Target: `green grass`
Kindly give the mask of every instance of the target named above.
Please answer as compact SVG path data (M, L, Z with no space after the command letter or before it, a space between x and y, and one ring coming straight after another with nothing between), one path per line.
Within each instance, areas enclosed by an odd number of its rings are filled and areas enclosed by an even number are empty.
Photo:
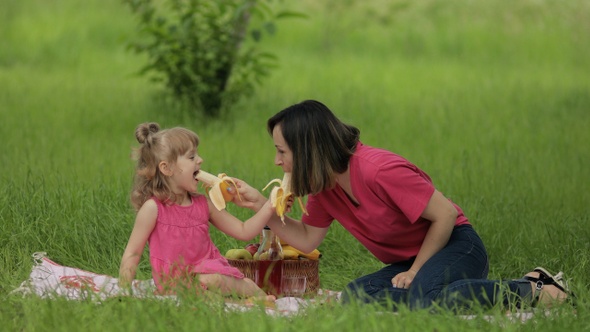
M289 5L310 15L308 19L280 21L277 35L264 41L265 47L279 56L281 65L251 98L242 101L222 120L208 120L181 112L163 97L159 87L134 74L145 59L125 50L125 41L135 33L135 19L119 1L7 1L0 11L0 131L2 135L0 191L0 330L160 330L183 329L248 331L293 330L506 330L587 330L590 277L590 195L586 187L590 180L590 77L590 7L585 1L452 1L294 2ZM538 265L565 271L580 299L576 317L566 306L547 318L539 315L525 324L507 322L499 308L489 311L496 321L457 319L456 315L418 312L382 315L379 308L319 307L302 318L271 318L260 312L226 314L218 307L190 299L183 305L158 301L114 299L101 304L41 300L7 295L30 274L32 252L45 251L54 262L115 276L134 218L128 200L133 168L129 153L136 144L132 133L139 122L156 121L165 127L180 125L195 130L201 137L200 153L206 169L239 177L260 188L281 173L273 164L274 149L265 129L266 119L289 104L310 98L322 100L343 119L360 127L364 143L386 148L408 157L432 176L438 188L462 207L484 240L491 259L491 278L517 278ZM349 281L382 266L340 227L335 224L322 244L321 287L339 290ZM213 239L222 252L241 243L213 230ZM150 277L149 262L143 259L138 277ZM244 219L250 212L230 206L230 211Z

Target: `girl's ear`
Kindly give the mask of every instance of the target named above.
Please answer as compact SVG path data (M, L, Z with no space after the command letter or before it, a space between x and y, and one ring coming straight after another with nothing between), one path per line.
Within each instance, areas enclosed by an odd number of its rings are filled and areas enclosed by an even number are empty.
M174 173L173 172L168 162L164 161L161 161L158 165L160 172L166 176L170 176Z

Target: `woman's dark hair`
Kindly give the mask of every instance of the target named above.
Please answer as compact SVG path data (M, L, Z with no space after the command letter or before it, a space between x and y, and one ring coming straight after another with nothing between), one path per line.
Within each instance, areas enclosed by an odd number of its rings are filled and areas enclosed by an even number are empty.
M267 121L267 129L271 136L275 126L280 125L281 131L285 141L293 154L292 180L291 189L295 196L301 197L310 194L316 194L326 189L334 187L335 181L335 174L346 172L350 158L354 152L360 137L360 130L353 126L345 124L338 119L326 105L314 100L307 100L288 107L276 114Z

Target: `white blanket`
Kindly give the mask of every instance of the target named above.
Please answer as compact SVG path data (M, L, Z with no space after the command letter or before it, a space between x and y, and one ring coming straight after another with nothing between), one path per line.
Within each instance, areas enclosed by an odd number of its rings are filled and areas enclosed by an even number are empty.
M122 290L118 285L118 279L111 276L99 274L75 268L60 265L50 260L45 252L38 252L33 254L34 264L29 279L24 281L20 286L10 293L20 293L24 295L35 294L42 298L53 298L60 297L72 300L90 299L99 302L108 298L123 295ZM338 301L341 293L333 291L320 289L317 296L313 299L290 297L283 297L276 300L273 308L269 307L265 309L267 314L287 316L304 313L305 308L316 303ZM155 285L153 280L135 280L132 284L132 296L142 298L147 297L176 300L175 296L160 296L154 295ZM534 316L533 312L527 312L507 313L510 322L525 322ZM228 311L236 310L241 311L251 310L254 305L228 302L224 305ZM460 315L464 319L475 319L476 315ZM485 316L486 321L494 321L492 316ZM543 314L548 315L551 311L545 310Z
M123 290L118 285L118 279L114 277L91 272L72 267L63 266L50 260L45 252L38 252L33 254L34 264L29 279L25 281L11 293L20 293L24 295L35 294L42 298L53 298L60 297L72 300L78 300L91 299L99 302L108 298L122 295ZM291 315L299 313L307 306L316 302L316 299L305 299L293 297L283 297L276 300L273 308L267 306L266 313L276 315ZM175 296L154 296L155 285L153 280L135 280L132 284L132 293L134 297L154 297L164 299L175 299ZM340 292L320 290L317 297L323 300L339 299ZM227 310L250 310L252 306L247 304L229 303L225 304Z

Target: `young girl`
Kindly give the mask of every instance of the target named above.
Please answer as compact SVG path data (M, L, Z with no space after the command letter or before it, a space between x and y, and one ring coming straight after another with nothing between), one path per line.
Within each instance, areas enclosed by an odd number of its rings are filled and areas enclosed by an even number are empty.
M151 265L153 278L160 294L171 294L178 287L189 288L197 286L197 290L212 290L225 296L254 297L266 301L274 301L275 297L267 294L237 269L231 266L214 245L209 234L209 222L226 234L244 241L252 239L259 234L274 211L269 203L251 218L243 223L235 217L224 210L218 211L206 196L196 193L198 182L195 178L199 171L203 159L196 153L199 142L198 136L192 131L182 128L173 128L160 131L158 123L144 123L137 127L135 135L141 146L137 151L137 162L135 179L131 197L132 203L137 212L135 224L121 260L120 271L120 283L122 287L128 286L133 280L146 243L149 243Z

